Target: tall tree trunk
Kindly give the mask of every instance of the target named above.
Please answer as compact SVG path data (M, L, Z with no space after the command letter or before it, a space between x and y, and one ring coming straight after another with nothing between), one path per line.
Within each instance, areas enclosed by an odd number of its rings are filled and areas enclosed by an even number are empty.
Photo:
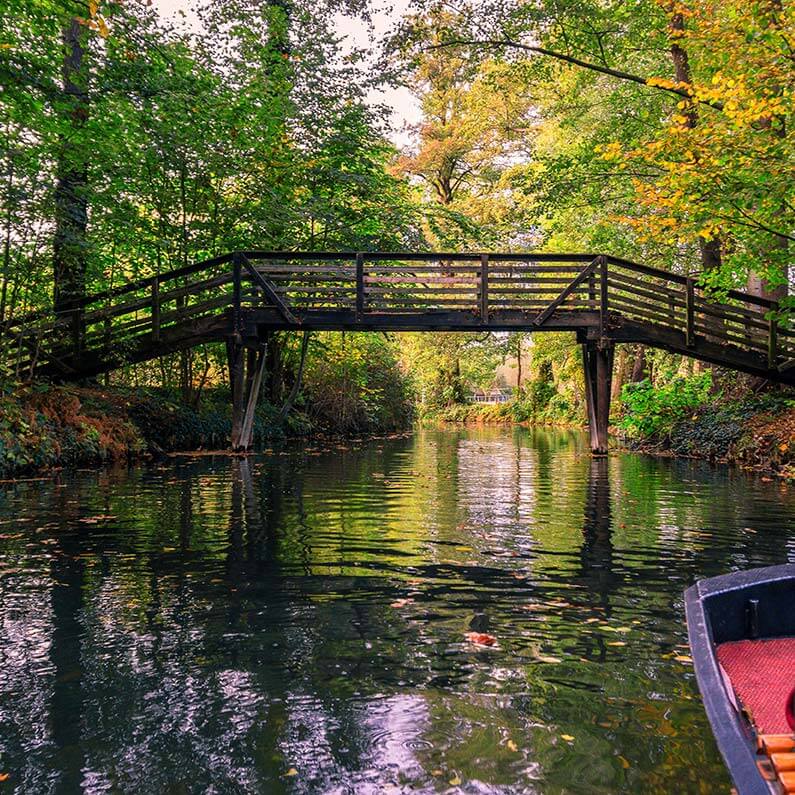
M775 301L780 301L788 296L788 259L789 241L786 236L778 234L771 234L769 248L774 262L783 262L782 284L771 283L762 276L753 272L749 273L747 284L748 291L755 295ZM769 130L771 135L781 139L786 138L786 122L784 116L776 116L761 121L760 126ZM770 0L767 4L768 27L780 27L779 19L783 9L780 0ZM777 213L783 219L787 213L787 207L783 204ZM773 89L775 94L781 94L781 87L774 84Z
M64 114L66 118L65 133L62 137L57 166L57 179L54 196L55 211L54 215L55 225L53 244L54 291L53 302L54 312L71 314L73 321L70 334L75 353L79 352L83 335L82 318L75 308L86 293L88 202L87 194L88 182L87 153L80 134L88 118L89 106L84 48L81 41L82 27L78 19L74 17L62 32L64 51L62 69Z
M637 383L643 380L649 376L646 357L645 346L641 345L638 345L633 365L630 381L633 383Z
M669 38L671 42L670 49L675 75L677 82L689 85L691 81L691 72L688 52L681 46L680 42L685 30L683 14L678 10L676 2L668 5L669 19ZM721 265L721 241L717 238L708 239L700 236L698 240L702 270L707 271L715 269ZM686 119L684 126L693 130L698 124L698 112L695 102L690 102L683 114Z
M292 388L280 411L279 417L279 421L283 422L289 414L301 388L307 352L308 350L311 332L305 330L302 339L299 365Z
M611 387L611 403L618 400L620 397L623 386L627 379L627 373L629 362L629 349L627 345L621 345L617 347Z

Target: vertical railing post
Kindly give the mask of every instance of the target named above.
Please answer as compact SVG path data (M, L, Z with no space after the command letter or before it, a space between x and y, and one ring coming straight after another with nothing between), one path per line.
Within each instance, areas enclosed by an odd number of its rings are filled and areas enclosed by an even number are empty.
M685 341L687 347L693 347L695 343L694 316L694 301L695 297L694 290L694 281L692 277L687 277L685 284L685 302L686 318Z
M160 301L159 278L155 277L151 287L152 319L152 337L155 342L159 341L160 337Z
M768 366L771 370L776 368L777 348L777 334L778 312L778 304L772 301L768 315Z
M488 282L489 258L489 254L481 254L480 289L480 315L481 323L487 324L489 319L489 305Z
M603 337L607 331L608 317L608 261L605 255L598 256L599 263L600 275L600 333Z
M355 317L357 321L360 321L364 312L364 254L360 252L356 254L356 292Z
M588 275L588 309L591 310L595 308L597 300L596 283L596 277L593 268Z
M241 302L242 288L241 284L242 266L242 258L239 252L235 252L232 259L233 269L233 330L235 334L241 332Z

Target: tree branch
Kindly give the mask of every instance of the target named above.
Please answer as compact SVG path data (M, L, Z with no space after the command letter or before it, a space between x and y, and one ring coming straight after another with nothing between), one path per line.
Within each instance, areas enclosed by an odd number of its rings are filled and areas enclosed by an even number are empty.
M518 49L549 57L563 62L644 86L664 91L708 106L718 110L724 109L722 103L703 100L697 100L685 89L660 85L650 84L647 78L631 73L590 62L567 54L539 46L523 44L506 38L501 40L497 39L470 40L464 39L453 40L435 45L430 45L425 49L438 49L459 46L481 46Z

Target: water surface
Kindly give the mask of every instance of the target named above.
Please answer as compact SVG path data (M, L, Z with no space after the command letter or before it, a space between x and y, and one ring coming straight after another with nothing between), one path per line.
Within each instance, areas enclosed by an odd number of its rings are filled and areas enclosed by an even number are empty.
M585 438L578 433L487 429L419 432L414 436L355 443L289 446L247 460L205 457L122 470L80 471L52 479L5 485L0 493L0 772L9 774L0 792L307 793L456 792L475 793L727 793L729 785L701 708L686 647L681 591L696 579L731 570L795 560L795 493L781 484L702 464L623 455L591 461ZM472 630L497 637L494 647L478 647L465 638Z

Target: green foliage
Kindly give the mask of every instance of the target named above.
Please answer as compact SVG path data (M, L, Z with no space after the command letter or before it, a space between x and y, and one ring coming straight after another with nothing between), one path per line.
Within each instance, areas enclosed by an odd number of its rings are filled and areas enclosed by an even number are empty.
M412 416L410 383L399 367L397 348L391 340L382 335L344 332L313 334L305 375L305 403L307 414L314 424L331 433L361 433L405 428Z
M618 424L619 428L631 438L642 438L667 439L674 425L703 405L709 400L712 387L712 373L708 371L689 377L675 377L662 384L655 386L647 379L637 383L626 384L622 390L621 400L623 408L623 414Z

